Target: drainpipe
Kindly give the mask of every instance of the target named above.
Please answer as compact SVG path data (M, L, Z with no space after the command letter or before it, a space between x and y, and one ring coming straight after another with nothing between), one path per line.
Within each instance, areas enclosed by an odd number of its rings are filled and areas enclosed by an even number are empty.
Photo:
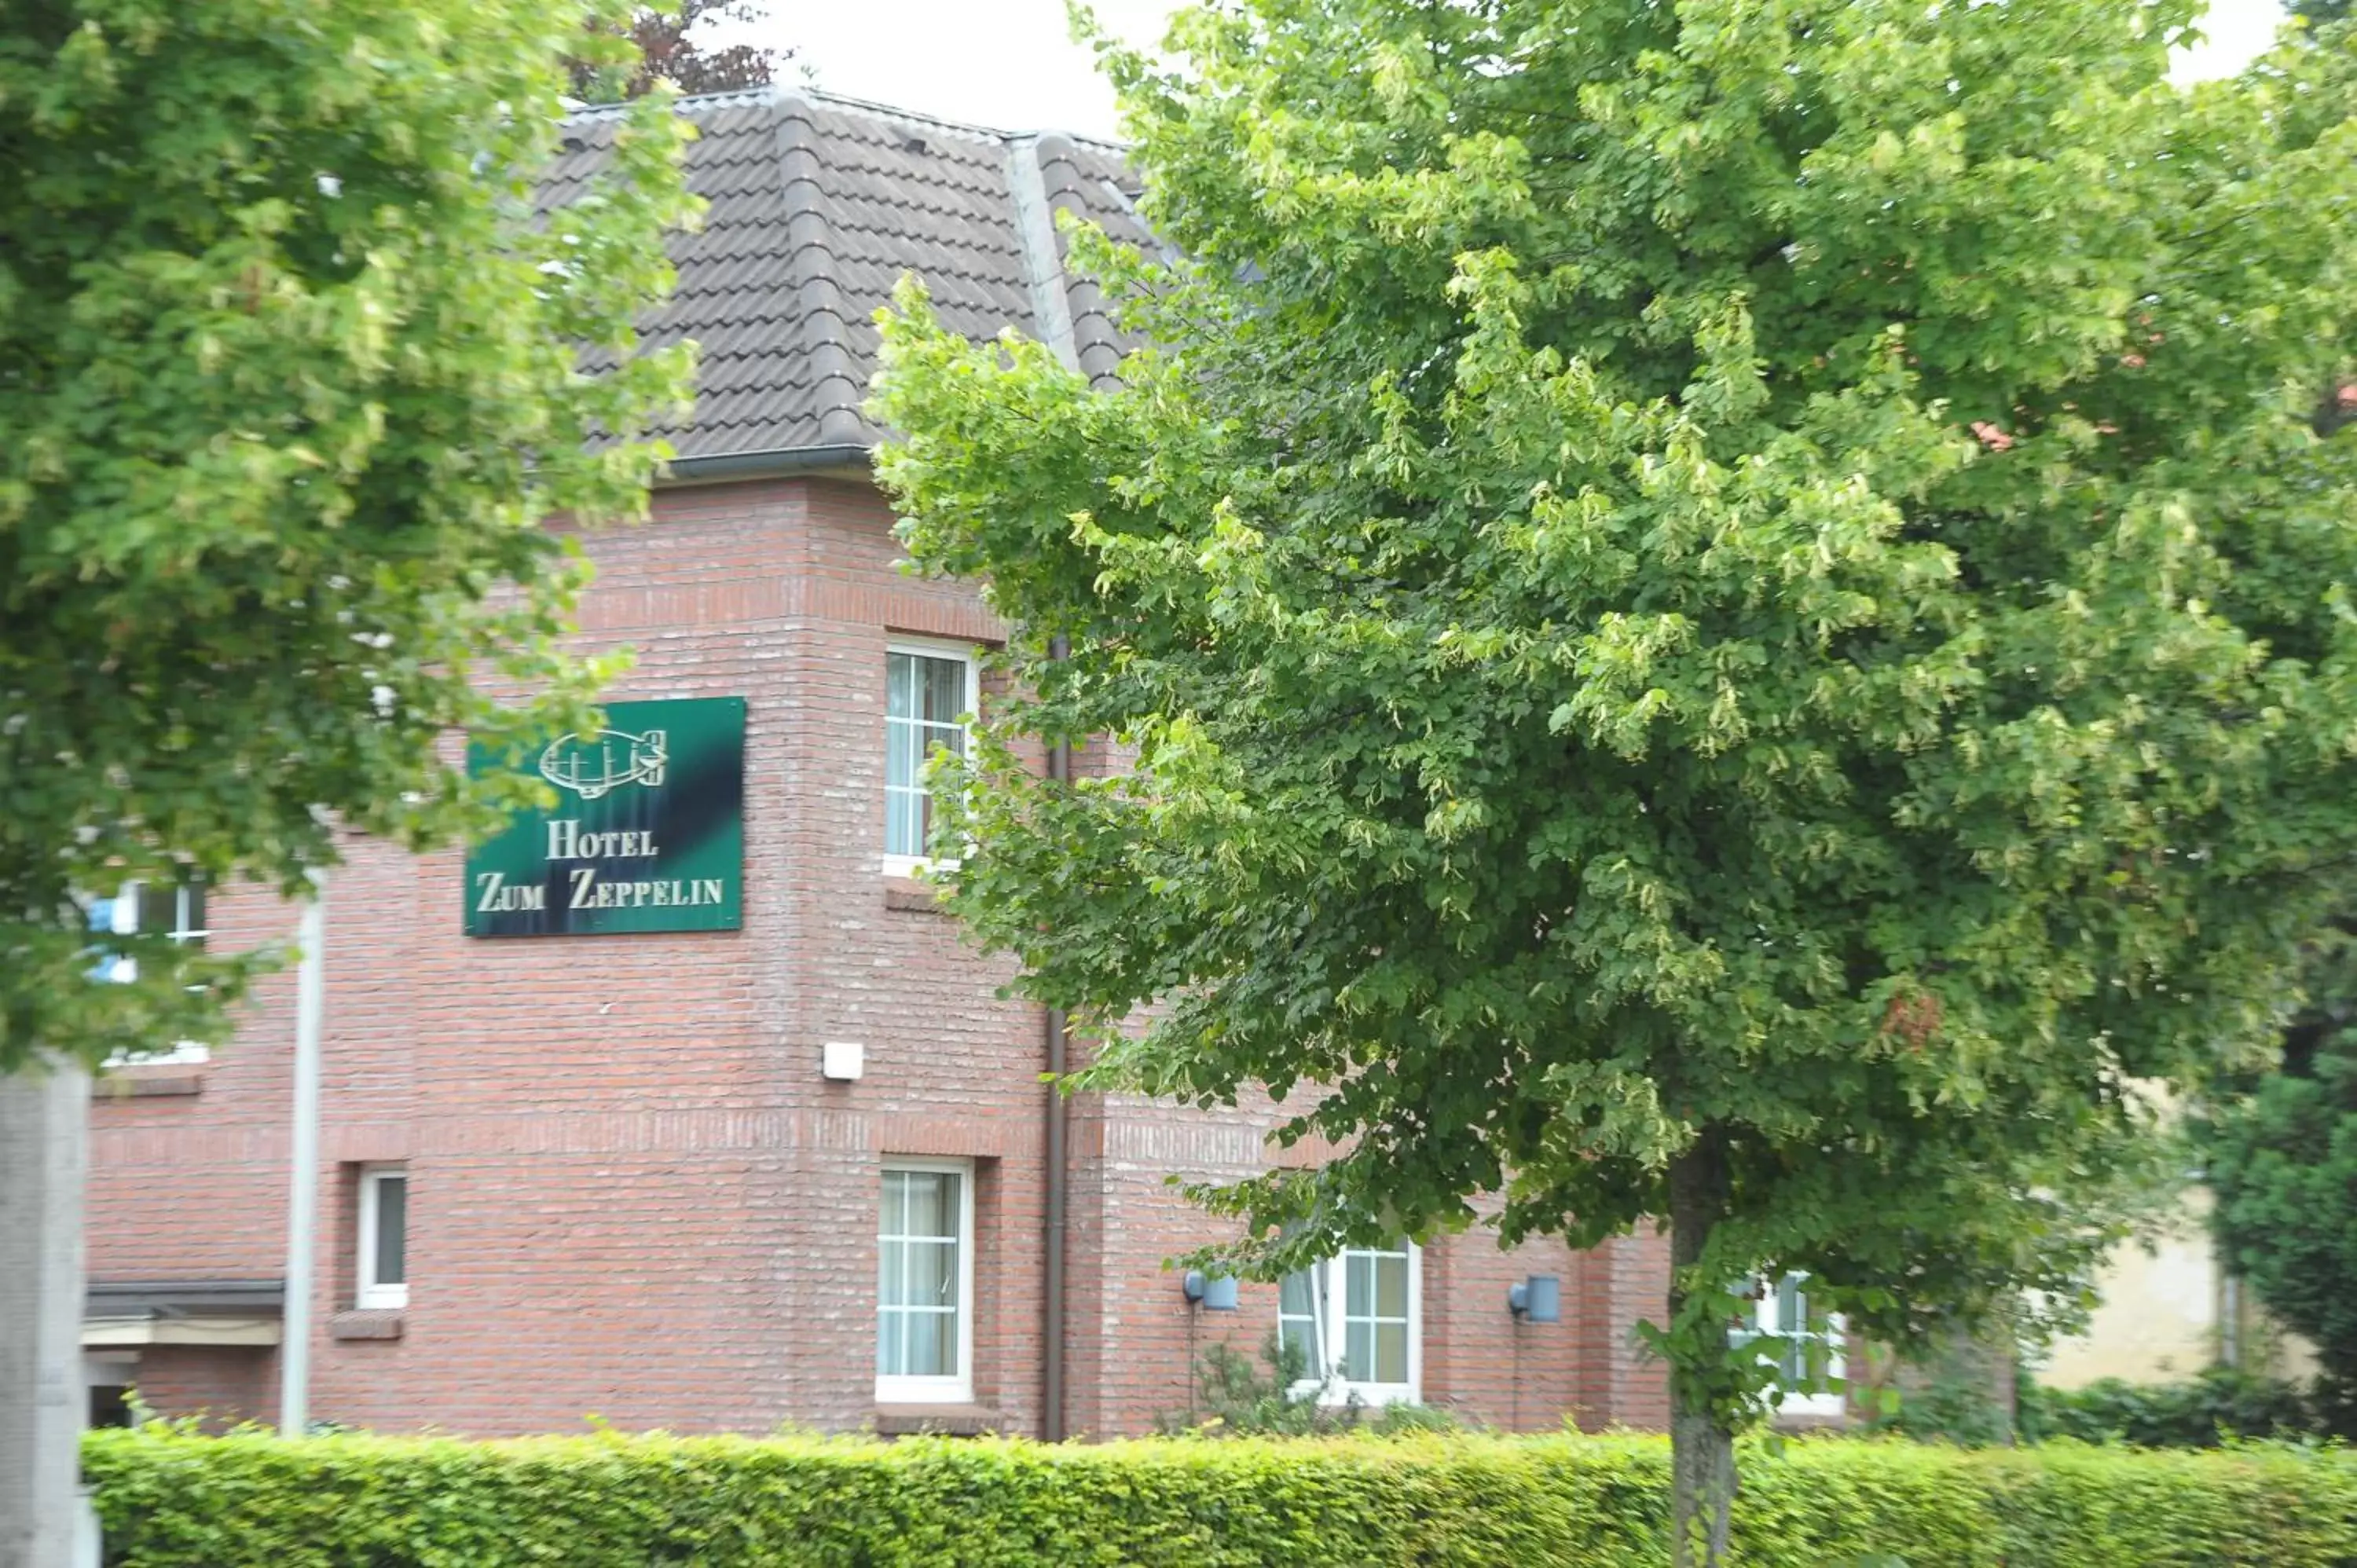
M1047 1084L1044 1125L1045 1197L1042 1436L1047 1441L1061 1441L1066 1435L1064 1387L1065 1275L1068 1195L1067 1174L1067 1100L1059 1083ZM1052 1079L1060 1079L1068 1068L1067 1016L1062 1010L1050 1007L1044 1014L1046 1069ZM1047 762L1050 783L1066 784L1071 778L1071 750L1069 741L1060 739L1049 748ZM1050 658L1060 660L1069 655L1069 641L1060 634L1051 640Z
M1031 298L1033 332L1068 370L1081 371L1071 308L1071 281L1064 273L1041 156L1039 136L1007 137L1006 173ZM1066 1102L1060 1089L1048 1085L1044 1133L1046 1189L1042 1436L1051 1442L1065 1437L1064 1372L1066 1183ZM1067 1019L1062 1012L1049 1008L1044 1021L1047 1072L1060 1076L1066 1070L1068 1056ZM1048 752L1048 777L1055 784L1070 782L1071 746L1061 739ZM1059 660L1069 656L1069 639L1059 634L1051 639L1049 656Z
M1066 1161L1066 1106L1062 1090L1053 1083L1048 1085L1045 1130L1046 1188L1046 1258L1044 1285L1044 1386L1042 1431L1045 1441L1060 1441L1066 1435L1064 1417L1065 1249L1067 1200ZM1060 1078L1067 1067L1066 1017L1060 1009L1047 1011L1045 1024L1048 1072Z
M309 873L314 886L301 918L290 1149L290 1193L281 1354L280 1435L298 1439L307 1433L318 1167L322 1024L324 1009L325 873L316 868Z

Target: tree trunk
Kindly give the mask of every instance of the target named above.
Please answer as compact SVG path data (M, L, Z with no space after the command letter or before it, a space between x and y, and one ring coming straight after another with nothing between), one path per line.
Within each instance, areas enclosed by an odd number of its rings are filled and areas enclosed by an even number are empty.
M1673 1370L1673 1560L1678 1568L1718 1568L1727 1558L1731 1507L1737 1486L1732 1428L1723 1417L1714 1414L1693 1380ZM1673 1326L1679 1325L1687 1296L1678 1281L1684 1271L1699 1261L1713 1228L1726 1212L1730 1192L1724 1132L1706 1126L1692 1149L1673 1161L1669 1171L1673 1278L1667 1310Z
M0 1568L59 1568L73 1562L78 1503L79 1443L87 1411L81 1347L83 1285L81 1219L90 1078L79 1064L50 1060L0 1077Z

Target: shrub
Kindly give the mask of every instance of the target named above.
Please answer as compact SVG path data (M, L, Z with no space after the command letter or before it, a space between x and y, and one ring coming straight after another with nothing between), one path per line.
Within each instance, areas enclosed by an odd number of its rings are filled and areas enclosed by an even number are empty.
M2016 1436L2011 1398L2016 1381L2013 1347L1996 1334L1974 1335L1958 1332L1943 1336L1931 1351L1913 1362L1899 1363L1886 1351L1869 1359L1869 1371L1858 1403L1866 1412L1868 1430L1975 1448L2008 1444Z
M1866 1419L1869 1429L1925 1442L1944 1442L1970 1448L1995 1447L2013 1441L2016 1428L2005 1407L1982 1380L1962 1376L1940 1375L1905 1390L1896 1405L1887 1411L1872 1411Z
M1197 1359L1198 1403L1188 1412L1165 1413L1157 1423L1166 1434L1225 1435L1327 1435L1360 1430L1388 1436L1414 1431L1457 1431L1464 1423L1447 1409L1400 1402L1372 1410L1355 1391L1340 1402L1327 1402L1331 1383L1307 1387L1307 1359L1297 1348L1283 1346L1273 1333L1263 1345L1262 1359L1269 1369L1263 1375L1250 1359L1225 1343L1214 1343Z
M2319 1424L2311 1402L2295 1383L2253 1376L2232 1368L2213 1367L2184 1382L2139 1384L2109 1378L2070 1391L2024 1383L2018 1392L2017 1420L2022 1437L2032 1442L2059 1436L2089 1443L2124 1443L2148 1447L2215 1447L2224 1436L2297 1439L2315 1434Z
M2245 1279L2279 1324L2312 1342L2321 1364L2313 1414L2341 1434L2357 1438L2357 1229L2348 1222L2348 1198L2357 1179L2357 917L2344 915L2319 932L2305 949L2301 979L2308 1001L2284 1031L2281 1071L2260 1079L2241 1097L2225 1099L2198 1134L2213 1193L2212 1226L2223 1265Z
M154 1429L91 1434L84 1449L115 1568L487 1568L543 1563L595 1568L695 1563L701 1568L1009 1568L1044 1564L1299 1568L1379 1565L1656 1568L1666 1562L1667 1444L1647 1436L1509 1439L1458 1434L1046 1446L1010 1441L577 1437L486 1443L346 1435L294 1443L259 1434L207 1438ZM1910 1568L2085 1568L2244 1564L2315 1568L2357 1561L2357 1460L2337 1450L2250 1446L2222 1453L2135 1453L2061 1444L2026 1453L1854 1441L1806 1440L1748 1450L1736 1518L1736 1561L1760 1568L1903 1562Z

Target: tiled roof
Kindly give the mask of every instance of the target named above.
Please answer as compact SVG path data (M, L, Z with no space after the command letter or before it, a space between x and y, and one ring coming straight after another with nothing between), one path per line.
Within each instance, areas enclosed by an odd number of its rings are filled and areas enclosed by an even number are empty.
M670 434L681 459L706 459L873 446L879 434L859 413L877 344L872 315L904 272L926 282L944 323L980 340L1010 325L1051 345L1099 381L1111 377L1121 345L1092 284L1066 278L1051 211L1070 208L1133 242L1148 239L1131 205L1136 188L1116 146L1068 135L1009 134L949 124L801 88L766 88L681 100L701 134L686 152L687 183L710 204L701 233L675 237L676 295L648 326L651 345L694 338L701 346L696 405L688 427ZM564 150L540 192L544 205L560 205L583 189L608 148L618 112L588 108L568 119Z

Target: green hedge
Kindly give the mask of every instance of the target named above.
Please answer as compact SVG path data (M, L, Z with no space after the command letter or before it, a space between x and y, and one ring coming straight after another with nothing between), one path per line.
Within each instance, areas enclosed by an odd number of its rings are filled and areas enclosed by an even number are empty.
M645 1568L649 1565L1598 1565L1664 1563L1667 1447L1649 1438L1426 1436L1399 1439L1166 1441L1051 1447L1019 1443L587 1436L486 1443L339 1435L293 1444L264 1436L198 1437L153 1431L91 1434L84 1455L106 1528L109 1563L126 1568ZM2297 1568L2357 1563L2357 1457L2334 1450L2244 1448L2216 1453L2151 1453L2063 1445L1977 1453L1901 1443L1819 1440L1746 1450L1736 1561L1766 1568L1903 1563L1910 1568L2081 1568L2249 1563Z
M2187 1380L2169 1383L2136 1383L2107 1378L2076 1390L2059 1390L2025 1381L2018 1391L2017 1421L2022 1437L2032 1442L2064 1436L2092 1443L2124 1443L2150 1447L2213 1447L2228 1437L2299 1439L2317 1434L2322 1424L2319 1413L2298 1384L2257 1377L2230 1368L2213 1367Z

